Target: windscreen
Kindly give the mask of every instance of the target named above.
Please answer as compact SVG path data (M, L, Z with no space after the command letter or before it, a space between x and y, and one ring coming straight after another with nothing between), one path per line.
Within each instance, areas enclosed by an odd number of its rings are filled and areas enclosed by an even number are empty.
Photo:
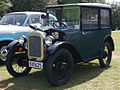
M49 16L48 18L49 26L56 28L59 28L60 27L61 17L62 11L61 10L63 9L59 8L51 8L53 9L48 9L47 12Z
M9 15L5 15L1 20L0 25L13 25L22 26L25 20L26 16L27 15L21 14L7 14Z

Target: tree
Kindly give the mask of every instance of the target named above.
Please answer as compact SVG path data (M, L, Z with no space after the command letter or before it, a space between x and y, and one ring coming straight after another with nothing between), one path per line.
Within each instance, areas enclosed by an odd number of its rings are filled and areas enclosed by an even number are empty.
M57 4L57 0L48 0L50 1L46 4L50 5Z
M58 2L57 0L58 4L62 4L73 3L79 3L83 2L90 3L105 3L105 0L58 0Z
M89 3L105 3L105 0L85 0Z
M18 11L43 11L43 7L47 5L47 2L50 0L11 0L11 2L13 6L11 9L11 10L15 12Z
M58 0L57 3L60 4L65 4L76 3L80 3L85 0Z
M112 8L112 28L113 30L118 29L120 30L120 3L116 2L114 2L111 4Z
M9 8L12 6L9 0L0 0L0 18L8 12L9 12Z

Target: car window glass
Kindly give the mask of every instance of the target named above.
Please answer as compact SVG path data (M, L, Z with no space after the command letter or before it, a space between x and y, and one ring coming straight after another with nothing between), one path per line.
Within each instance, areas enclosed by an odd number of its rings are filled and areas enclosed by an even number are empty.
M110 27L110 25L109 20L110 22L109 10L101 9L101 26L102 28L109 27Z
M73 8L63 8L63 14L62 21L67 27L65 28L72 29L79 29L80 25L79 27L80 23L80 20L79 22L80 18L80 8L76 7L71 7Z
M82 29L98 29L98 9L92 8L82 8Z
M56 18L57 17L52 16L54 15L49 15L49 24L52 25L55 23L58 27L59 25L59 24Z
M9 25L7 24L14 25L22 26L26 18L26 15L22 14L7 14L9 15L5 15L1 20L1 23L0 24L5 25Z
M49 25L53 24L53 27L55 28L59 28L63 29L61 28L66 29L66 28L69 29L78 29L79 31L80 23L80 8L78 7L65 7L61 8L57 8L53 9L55 8L47 10L47 13L49 13L49 17L48 22L49 20ZM52 17L50 17L51 14Z
M49 20L50 22L54 22L58 20L52 16L49 16Z
M28 26L30 24L39 23L40 21L40 15L31 15L28 20L25 26Z
M55 28L59 28L60 26L60 24L59 24L61 20L61 8L54 8L56 9L52 8L54 9L49 9L48 8L47 13L49 13L49 19L48 17L49 26L53 26Z

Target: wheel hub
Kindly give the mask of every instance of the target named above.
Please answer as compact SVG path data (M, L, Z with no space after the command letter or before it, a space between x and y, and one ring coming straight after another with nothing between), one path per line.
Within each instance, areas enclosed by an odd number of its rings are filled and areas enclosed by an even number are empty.
M56 72L59 72L60 73L64 70L65 66L62 62L60 62L56 64L55 68Z
M2 61L6 61L6 57L8 52L7 50L7 46L3 46L0 51L0 58Z
M20 66L25 66L26 64L25 59L20 57L18 57L17 60L17 64Z

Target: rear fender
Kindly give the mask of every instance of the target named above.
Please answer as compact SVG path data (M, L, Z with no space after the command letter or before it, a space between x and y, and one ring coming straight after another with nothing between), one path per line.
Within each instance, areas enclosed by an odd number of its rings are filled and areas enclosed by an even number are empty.
M106 43L106 41L110 43L112 48L112 51L116 50L115 49L114 42L111 36L109 35L108 35L104 38L102 46L104 43L105 41Z

